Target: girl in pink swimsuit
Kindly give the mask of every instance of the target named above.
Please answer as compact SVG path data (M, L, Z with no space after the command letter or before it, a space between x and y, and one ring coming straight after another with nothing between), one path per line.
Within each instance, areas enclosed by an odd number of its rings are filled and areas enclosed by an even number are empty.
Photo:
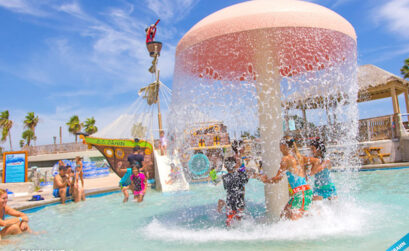
M146 186L147 180L145 176L141 171L140 173L138 168L133 168L132 174L130 178L132 183L131 183L134 196L134 199L136 199L138 203L142 202L143 200L147 185Z

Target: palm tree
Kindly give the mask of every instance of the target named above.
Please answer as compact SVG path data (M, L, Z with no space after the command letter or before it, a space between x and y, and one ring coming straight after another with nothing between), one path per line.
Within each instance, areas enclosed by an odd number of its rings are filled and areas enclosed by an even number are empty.
M30 146L31 141L34 139L35 139L34 132L30 129L25 130L22 134L22 138L26 141L26 145L29 146Z
M0 141L2 142L6 141L7 136L9 137L10 149L11 150L12 150L12 146L11 139L10 131L13 125L13 121L9 119L9 112L10 111L6 110L0 113L0 128L2 129L2 133Z
M91 134L97 133L98 129L95 125L96 121L95 121L94 117L90 117L92 118L87 118L84 124L85 129L84 129L86 133Z
M24 123L25 128L32 130L34 139L36 140L35 131L35 129L39 121L39 117L37 116L35 116L34 112L28 112L23 123Z
M76 133L80 132L83 125L80 123L79 118L77 115L75 115L71 117L69 122L66 123L67 127L68 125L68 130L71 134L75 135L75 141L77 144L77 135Z
M25 141L23 139L19 141L20 148L23 148L25 144Z
M409 58L404 61L404 65L401 69L401 74L402 74L404 79L407 79L405 78L409 79Z

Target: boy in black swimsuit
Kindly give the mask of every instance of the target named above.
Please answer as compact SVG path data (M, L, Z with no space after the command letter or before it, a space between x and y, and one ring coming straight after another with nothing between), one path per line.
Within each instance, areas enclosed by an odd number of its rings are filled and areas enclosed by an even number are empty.
M227 194L225 203L223 200L219 200L218 207L219 213L224 205L226 208L226 226L230 226L233 219L240 220L242 219L241 213L243 212L245 205L244 197L245 189L245 185L249 179L246 173L244 172L237 171L239 165L234 157L230 157L225 160L224 164L229 173L222 176L223 184L225 190Z

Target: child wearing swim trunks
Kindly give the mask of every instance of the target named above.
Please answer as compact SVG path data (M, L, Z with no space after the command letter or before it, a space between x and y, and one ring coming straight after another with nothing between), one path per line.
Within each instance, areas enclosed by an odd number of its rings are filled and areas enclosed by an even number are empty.
M131 177L131 184L134 196L134 200L137 200L138 203L142 202L146 191L147 184L147 180L144 174L137 168L133 168L132 174Z
M222 176L223 184L224 188L226 191L226 201L219 200L218 207L219 213L222 207L226 205L226 226L230 227L232 220L241 220L242 216L245 206L244 196L245 190L245 185L249 179L246 173L235 170L239 167L235 157L230 157L225 160L225 166L228 171L228 173Z

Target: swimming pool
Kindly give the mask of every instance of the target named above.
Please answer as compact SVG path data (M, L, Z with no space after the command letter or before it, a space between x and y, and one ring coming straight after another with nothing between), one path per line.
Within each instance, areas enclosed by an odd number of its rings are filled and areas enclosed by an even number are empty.
M141 205L130 201L123 205L121 192L99 197L90 198L84 203L50 206L29 214L31 227L36 231L47 231L43 234L11 238L18 242L5 247L10 250L24 249L109 250L125 250L129 249L148 250L252 250L256 249L307 250L385 250L409 232L409 193L408 189L409 169L385 171L361 172L352 175L344 173L334 173L335 183L339 184L347 182L355 185L346 189L339 187L340 200L330 203L318 203L312 216L294 222L284 221L272 224L264 224L264 194L263 185L257 181L251 181L246 188L247 207L251 216L234 229L227 230L224 226L224 216L215 212L217 200L226 197L222 187L208 184L192 185L190 191L166 194L153 191L149 192Z

